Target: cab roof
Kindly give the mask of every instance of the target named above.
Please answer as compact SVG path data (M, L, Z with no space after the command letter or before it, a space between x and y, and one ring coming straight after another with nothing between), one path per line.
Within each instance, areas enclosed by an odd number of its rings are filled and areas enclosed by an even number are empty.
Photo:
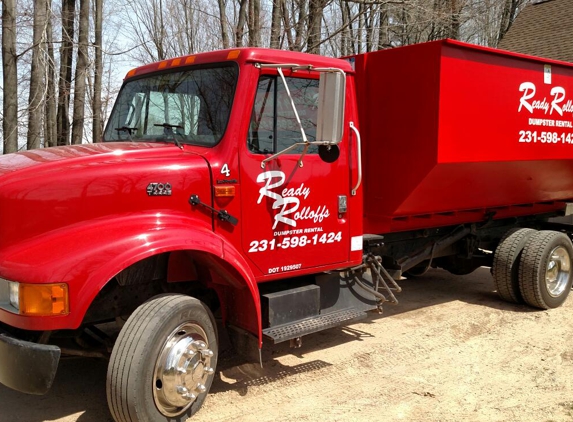
M353 73L353 69L347 61L323 56L305 53L263 48L240 48L221 50L178 57L157 62L146 65L131 70L126 74L126 79L161 70L165 70L199 64L219 63L223 62L234 61L240 65L246 63L285 64L313 65L315 67L330 67L342 69L345 73Z

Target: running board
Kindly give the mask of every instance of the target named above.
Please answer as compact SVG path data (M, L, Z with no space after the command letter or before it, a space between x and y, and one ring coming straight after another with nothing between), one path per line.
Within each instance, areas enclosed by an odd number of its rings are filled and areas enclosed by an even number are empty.
M275 344L294 339L313 333L343 325L347 325L363 319L367 317L367 313L351 308L309 318L291 323L269 328L263 330L263 335L274 342Z

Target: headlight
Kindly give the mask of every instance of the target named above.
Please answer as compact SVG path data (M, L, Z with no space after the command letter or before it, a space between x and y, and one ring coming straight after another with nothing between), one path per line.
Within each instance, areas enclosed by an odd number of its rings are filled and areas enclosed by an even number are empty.
M9 290L9 301L12 306L18 310L19 310L19 283L13 282L8 282Z
M69 314L69 304L68 285L63 283L45 284L34 284L14 282L0 279L0 307L12 312L22 315L35 316L46 316L65 315Z

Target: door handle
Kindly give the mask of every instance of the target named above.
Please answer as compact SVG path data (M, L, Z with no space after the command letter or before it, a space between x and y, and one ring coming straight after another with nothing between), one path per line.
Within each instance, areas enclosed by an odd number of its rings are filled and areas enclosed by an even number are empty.
M357 148L358 178L357 182L355 186L351 191L351 195L354 196L357 194L357 190L361 184L362 178L362 173L361 150L361 139L360 134L358 130L355 126L353 122L350 122L350 127L354 132L356 136Z

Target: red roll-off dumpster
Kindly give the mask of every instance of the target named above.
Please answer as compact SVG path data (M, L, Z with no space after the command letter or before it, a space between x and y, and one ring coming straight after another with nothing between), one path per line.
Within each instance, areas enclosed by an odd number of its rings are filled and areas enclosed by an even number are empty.
M554 211L573 198L573 64L544 59L480 47L450 40L434 42L358 55L351 58L356 68L357 92L363 147L365 233L380 233L446 225Z

